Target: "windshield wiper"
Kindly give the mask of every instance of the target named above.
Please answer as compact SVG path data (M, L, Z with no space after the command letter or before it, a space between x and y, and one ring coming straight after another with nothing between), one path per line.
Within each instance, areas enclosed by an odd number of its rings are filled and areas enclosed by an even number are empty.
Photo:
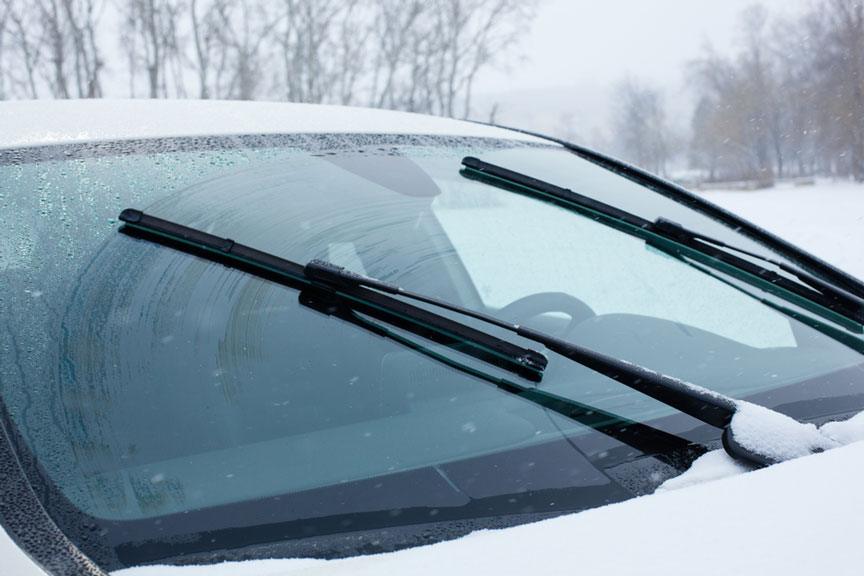
M554 352L723 431L723 447L734 458L760 466L775 463L775 457L756 448L743 446L735 437L731 424L739 405L733 398L629 362L608 356L601 353L519 325L509 323L485 314L404 289L398 286L351 272L330 263L314 260L304 266L209 233L148 215L138 210L126 209L119 217L125 224L123 231L132 235L198 255L301 290L310 290L322 297L312 299L316 309L334 314L343 306L440 343L538 382L547 363L547 358L538 352L520 347L427 310L412 306L387 294L420 301L483 321L543 345ZM309 307L310 300L307 296L300 301Z
M401 300L357 285L323 283L314 273L316 265L305 266L209 233L145 214L139 210L125 209L118 218L125 224L122 232L142 238L245 270L251 274L273 280L297 289L314 288L327 294L331 300L348 303L360 312L514 373L532 381L540 381L548 360L543 354L517 345L428 310L411 305Z
M652 221L573 191L518 172L471 157L464 157L462 175L514 192L553 202L566 208L574 209L603 223L647 241L650 245L679 257L683 255L736 276L748 283L757 283L760 287L795 303L821 316L826 317L857 333L864 332L864 300L819 278L781 262L728 244L722 241L688 229L681 225L662 218ZM782 274L751 261L757 260L773 266L787 275Z

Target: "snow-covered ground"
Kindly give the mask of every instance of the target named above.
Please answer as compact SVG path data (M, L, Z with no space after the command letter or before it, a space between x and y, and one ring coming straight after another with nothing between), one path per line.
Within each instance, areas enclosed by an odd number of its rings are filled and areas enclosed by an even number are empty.
M738 214L780 236L859 278L864 279L864 185L847 182L820 181L814 186L793 187L789 185L761 191L713 191L701 193L704 198Z
M530 574L556 575L599 572L617 575L661 574L666 575L716 574L797 576L810 574L857 575L864 569L864 548L859 543L864 507L861 477L864 472L864 441L864 415L846 423L826 425L822 430L839 443L851 444L749 473L719 450L702 457L686 475L668 482L656 494L568 516L499 531L482 531L455 541L388 554L331 561L302 559L257 561L198 567L147 567L120 571L114 576L321 576L399 574L425 575ZM706 192L704 197L778 234L856 276L864 278L864 185L823 182L811 187L785 187L759 192Z

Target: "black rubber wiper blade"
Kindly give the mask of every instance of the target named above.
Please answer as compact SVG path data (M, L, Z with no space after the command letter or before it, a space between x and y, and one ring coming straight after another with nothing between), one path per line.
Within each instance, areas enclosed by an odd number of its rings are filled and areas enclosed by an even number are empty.
M575 209L626 233L639 237L658 249L675 252L685 249L687 257L702 256L701 262L715 268L718 262L741 273L742 281L758 282L760 287L794 302L855 332L864 332L864 300L849 292L786 264L730 245L662 218L652 221L573 191L518 172L471 157L462 160L463 176L518 193L553 202L566 208ZM739 254L771 264L795 279L780 274L743 257Z
M364 314L504 369L535 382L540 381L548 360L541 353L518 345L426 309L418 307L375 290L370 290L360 285L335 285L308 274L305 266L215 235L143 213L139 210L125 209L118 218L125 224L122 232L244 270L249 273L297 289L311 288L317 290L335 303L348 306Z

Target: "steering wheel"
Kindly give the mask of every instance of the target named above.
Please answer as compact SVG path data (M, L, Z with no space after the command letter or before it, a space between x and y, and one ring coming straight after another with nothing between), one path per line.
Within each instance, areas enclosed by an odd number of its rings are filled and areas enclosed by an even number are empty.
M569 294L560 292L542 292L524 296L498 310L498 315L517 324L521 324L530 319L549 312L562 312L570 317L570 321L561 335L566 335L579 323L596 315L592 308L581 300Z

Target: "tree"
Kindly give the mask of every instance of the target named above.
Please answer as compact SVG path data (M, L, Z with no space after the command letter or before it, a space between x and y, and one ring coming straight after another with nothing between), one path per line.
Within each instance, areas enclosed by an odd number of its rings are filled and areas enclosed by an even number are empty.
M616 109L613 132L614 136L614 145L622 157L639 166L656 173L665 174L670 155L670 129L666 121L663 96L656 88L641 84L634 80L629 79L620 83L616 88L614 94Z
M0 0L0 101L7 98L5 78L6 78L6 60L5 56L7 37L7 24L10 20L11 8L11 0Z
M191 0L190 13L195 52L194 67L198 78L199 94L200 99L207 99L211 97L210 76L218 45L218 39L222 34L220 28L222 21L218 16L224 9L222 0L215 0L202 9L200 0Z
M97 98L102 96L101 75L104 65L96 38L96 32L98 25L98 15L101 10L96 0L61 0L62 4L64 23L71 47L75 83L78 97Z
M471 105L474 83L481 69L498 62L503 53L524 31L524 25L533 18L534 3L516 0L440 0L432 3L435 20L434 32L437 43L433 49L438 61L434 71L432 90L436 97L433 109L424 111L452 117L467 117L471 115Z
M37 37L38 29L38 22L35 18L35 10L26 8L29 6L21 1L9 0L7 4L8 10L7 16L10 28L8 34L8 46L6 53L8 58L7 71L7 78L10 91L26 98L38 98L40 94L37 84L38 74L41 58L41 40Z
M707 96L702 96L694 111L691 122L692 139L689 151L689 159L690 165L706 171L708 181L714 181L718 179L719 167L721 163L724 146L724 140L721 127L716 124L722 121L717 113L717 105Z
M283 18L274 14L266 0L237 0L219 4L217 34L219 44L220 64L217 84L220 97L231 99L250 100L260 97L267 75L266 48Z
M772 180L774 176L823 174L852 177L864 181L864 7L861 0L821 0L800 17L772 22L764 8L750 8L741 17L742 49L733 57L722 57L710 50L691 65L692 77L699 105L694 111L690 161L716 178Z
M430 6L422 0L381 0L372 20L376 23L370 30L376 54L370 100L375 107L400 108L414 110L418 107L416 91L420 84L418 80L426 76L423 64L432 32L425 20L426 13ZM407 89L407 93L398 94L400 84Z
M171 95L185 97L185 88L181 69L183 48L178 31L178 24L185 7L181 0L121 0L124 23L121 34L121 43L127 57L131 96L136 96L135 82L141 66L143 66L147 82L147 93L150 98L167 97Z
M843 174L848 174L860 181L864 180L864 6L860 1L844 0L824 0L806 18L806 29L820 48L812 54L810 70L816 80L815 86L820 104L817 111L821 124L825 127L820 139L826 150L830 150L833 165L830 169Z
M35 98L45 90L56 98L89 98L102 96L101 79L103 63L96 41L99 7L96 0L4 0L0 5L0 93Z
M332 101L350 102L353 98L354 86L362 66L367 24L362 19L363 12L358 0L284 0L284 23L278 36L279 53L281 57L285 95L288 101L318 103Z
M128 95L156 98L185 97L188 89L199 98L250 99L272 97L294 101L367 105L455 116L470 116L474 82L483 69L499 64L532 18L535 0L0 0L0 97L101 97L106 69L128 76ZM102 29L103 11L115 11L105 20L122 22L117 36L124 59L106 62L101 41L110 36Z
M707 169L716 177L757 180L766 183L772 182L776 172L782 175L785 155L784 142L788 123L784 103L779 97L775 69L775 55L768 41L768 14L760 7L756 6L744 11L740 20L742 32L742 49L737 56L730 58L722 57L708 47L702 57L691 64L693 83L697 88L701 109L696 109L700 117L693 119L693 148L698 152L690 155L693 161L704 161L700 168ZM709 160L710 166L704 165L707 150L713 151L714 157Z

